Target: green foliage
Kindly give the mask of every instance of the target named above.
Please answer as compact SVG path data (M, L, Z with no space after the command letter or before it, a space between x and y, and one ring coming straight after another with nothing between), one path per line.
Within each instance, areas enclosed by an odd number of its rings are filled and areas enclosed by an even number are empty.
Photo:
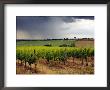
M45 58L46 58L48 62L53 59L53 53L48 51L47 53L46 51L46 55Z
M69 42L71 43L66 43L65 45L65 43L58 46L61 47L75 47L75 42Z
M60 47L68 47L70 45L64 44L60 45L58 46Z
M17 46L16 53L16 59L23 60L26 62L30 63L28 64L30 65L36 62L36 60L39 60L40 58L45 59L49 62L51 60L55 60L53 61L58 60L64 62L66 61L68 57L78 58L87 59L87 57L93 57L94 55L94 49L92 48L83 48L67 47L54 47L38 46Z
M50 44L45 44L47 45L43 45L46 46L53 46Z

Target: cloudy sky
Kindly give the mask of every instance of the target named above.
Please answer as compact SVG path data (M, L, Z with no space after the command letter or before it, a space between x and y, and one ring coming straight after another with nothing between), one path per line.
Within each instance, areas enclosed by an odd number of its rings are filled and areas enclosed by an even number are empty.
M18 16L17 15L16 20L17 39L47 39L47 38L51 39L55 39L70 38L75 38L73 37L80 38L94 38L94 16Z

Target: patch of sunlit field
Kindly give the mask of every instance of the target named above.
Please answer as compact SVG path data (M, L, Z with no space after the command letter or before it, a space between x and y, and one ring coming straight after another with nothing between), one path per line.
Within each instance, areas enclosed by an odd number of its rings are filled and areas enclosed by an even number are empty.
M80 41L76 41L75 44L76 47L87 48L87 47L90 48L94 48L94 40L78 40Z

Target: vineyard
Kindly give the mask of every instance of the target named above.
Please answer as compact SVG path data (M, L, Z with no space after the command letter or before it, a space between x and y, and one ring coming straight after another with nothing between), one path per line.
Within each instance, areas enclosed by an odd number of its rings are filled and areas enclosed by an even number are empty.
M77 67L81 70L83 71L81 73L80 71L77 73L76 71L76 74L78 74L80 73L85 74L83 73L88 74L93 74L94 72L94 48L85 48L69 47L59 47L55 46L51 47L43 46L17 46L16 51L16 56L17 64L23 66L25 69L25 71L28 70L32 71L32 69L34 73L38 73L40 72L36 69L38 69L40 64L47 66L50 68L51 68L57 65L57 67L59 66L63 66L59 68L59 70L63 67L71 67L69 66L73 67L70 69L74 70L74 71L69 71L69 72L65 68L58 72L54 72L52 73L57 74L62 73L60 74L67 73L65 74L71 73L71 74L75 73L75 68L78 72L77 68L76 68ZM65 70L67 71L65 72L64 72ZM56 70L58 71L58 69ZM47 74L49 74L48 72Z

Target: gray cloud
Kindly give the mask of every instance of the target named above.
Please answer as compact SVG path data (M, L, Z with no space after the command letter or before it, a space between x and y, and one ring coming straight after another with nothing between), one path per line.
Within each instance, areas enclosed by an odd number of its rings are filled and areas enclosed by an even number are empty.
M19 38L25 39L23 38L28 39L37 39L54 38L63 38L67 36L69 37L67 38L71 38L68 36L70 35L66 33L71 33L75 35L74 31L75 32L86 32L84 33L79 33L79 37L83 37L85 33L89 34L92 38L93 36L93 31L94 33L93 26L91 28L91 22L90 24L90 28L88 31L88 28L82 28L82 26L77 24L81 22L82 22L83 26L85 25L86 27L86 24L89 25L89 24L86 23L84 24L82 21L83 20L92 22L93 20L94 22L94 16L17 16L16 18L16 22L17 38L21 39Z

